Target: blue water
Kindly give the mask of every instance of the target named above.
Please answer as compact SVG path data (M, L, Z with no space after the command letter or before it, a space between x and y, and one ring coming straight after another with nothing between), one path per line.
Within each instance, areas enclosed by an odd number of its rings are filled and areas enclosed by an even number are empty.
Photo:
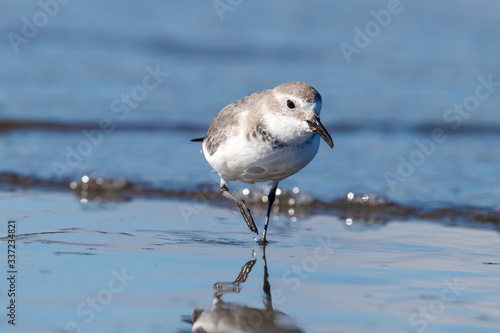
M0 219L16 216L17 282L17 324L13 328L2 318L0 325L2 332L74 332L80 329L84 332L189 332L192 326L180 319L190 319L195 309L207 310L213 308L214 284L219 281L234 281L244 264L250 260L256 260L245 282L239 285L240 292L223 294L222 299L237 318L237 307L246 306L256 310L265 309L263 258L260 250L236 214L225 208L195 205L185 201L138 199L111 209L85 209L71 196L59 193L19 192L0 192L0 201L9 205L0 213ZM432 332L496 332L500 323L496 304L500 301L500 287L498 283L498 232L484 228L451 227L423 221L412 223L395 221L381 228L359 228L333 216L317 215L308 219L301 219L286 228L286 219L273 219L269 236L271 243L266 247L267 267L274 311L285 313L284 321L306 332L417 332L425 326ZM180 209L181 205L197 209L198 213L187 220ZM0 238L0 246L5 247L5 238ZM9 301L3 295L0 303ZM116 273L125 280L116 280ZM2 233L7 224L1 223Z
M36 183L54 181L68 189L71 181L79 181L83 175L120 179L151 189L194 190L219 182L192 139L203 136L213 117L225 106L253 92L291 81L304 81L315 87L323 97L322 121L336 143L333 151L323 143L315 159L302 171L279 184L287 190L296 187L319 202L336 202L350 193L386 198L405 207L451 211L498 211L500 190L500 73L499 69L500 3L496 1L403 1L393 8L390 1L233 1L224 13L214 7L215 1L69 1L64 4L31 0L3 2L0 19L0 180L5 174L21 176ZM179 318L198 307L211 307L214 281L234 278L254 247L244 226L227 220L241 218L226 208L216 210L209 199L193 218L193 224L179 225L180 202L135 201L97 208L79 205L80 197L48 197L5 182L0 184L2 220L19 219L23 234L57 231L57 236L35 236L21 240L26 258L24 313L32 317L56 293L57 323L49 322L52 314L20 320L28 332L42 320L46 329L59 332L72 319L85 329L127 331L190 330ZM290 223L280 217L270 229L276 243L268 254L271 285L285 291L290 302L276 306L297 320L305 332L331 332L333 323L338 323L338 332L382 331L387 332L418 331L407 322L410 315L442 291L445 279L462 278L471 292L446 308L445 315L431 327L437 332L493 332L499 317L490 308L498 302L498 286L494 280L496 265L495 230L477 223L478 230L421 224L412 214L400 214L419 223L398 223L382 229L361 227L348 218L327 212ZM79 303L107 283L112 269L128 266L140 280L103 315L89 326L74 312ZM286 270L313 255L317 237L334 233L344 244L329 262L315 271L296 293L281 278ZM259 257L246 294L240 298L249 304L262 297L262 261ZM129 326L121 325L123 306L126 316L141 312L151 303L151 312L141 319L125 321ZM117 229L140 238L119 235L97 237ZM87 273L98 267L99 276L88 285ZM14 198L4 189L12 185L18 192ZM240 190L248 185L230 184L230 190ZM226 254L231 259L217 271ZM67 256L68 247L81 254ZM62 285L57 293L50 283ZM168 323L157 320L166 314ZM173 272L169 263L180 265ZM74 278L75 285L63 283ZM52 261L44 266L47 255Z
M371 12L388 13L386 1L350 4L321 1L305 5L300 2L244 2L218 16L212 2L183 3L155 1L144 4L133 2L71 2L61 5L33 37L20 44L9 42L8 33L23 37L23 16L32 22L42 8L34 1L7 4L1 22L4 47L0 50L0 116L2 120L53 122L98 126L103 119L114 128L95 144L80 147L82 159L73 167L57 171L52 162L65 163L69 147L76 150L80 142L88 139L78 130L58 132L54 130L2 132L0 141L1 171L50 178L78 178L90 172L105 176L114 175L131 180L178 187L213 181L208 164L197 154L199 147L188 139L202 136L214 115L226 105L254 91L271 88L286 81L300 80L312 84L323 96L322 120L331 133L335 143L333 152L321 147L316 159L303 172L282 183L286 187L298 186L318 197L339 198L349 192L374 193L402 203L443 201L450 203L497 207L500 181L497 175L500 151L497 147L500 126L498 86L478 88L484 96L468 115L446 112L475 94L481 78L500 81L497 69L500 50L495 46L500 27L496 14L497 2L470 3L466 1L422 2L403 2L378 30ZM447 140L436 145L431 154L421 153L413 140L430 140L434 128L443 128ZM156 130L120 131L121 126L153 123L166 128ZM398 172L402 157L408 161L413 151L414 169L410 175ZM160 71L159 81L148 79L151 90L141 88L149 70ZM342 42L360 48L346 57L340 46ZM355 26L369 33L360 43Z

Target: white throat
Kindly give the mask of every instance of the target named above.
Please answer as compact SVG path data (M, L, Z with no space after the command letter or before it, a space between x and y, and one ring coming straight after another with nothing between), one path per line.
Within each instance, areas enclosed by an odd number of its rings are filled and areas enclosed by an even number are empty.
M297 118L282 114L278 113L263 113L263 120L264 124L271 134L279 140L283 142L291 143L295 142L299 143L305 140L310 136L312 132L306 122Z

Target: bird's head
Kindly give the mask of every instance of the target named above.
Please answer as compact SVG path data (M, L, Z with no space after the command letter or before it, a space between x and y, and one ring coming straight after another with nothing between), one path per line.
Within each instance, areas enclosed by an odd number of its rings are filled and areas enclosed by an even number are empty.
M332 149L334 146L331 136L322 124L319 116L322 104L322 99L320 94L311 86L303 82L290 82L279 85L272 90L274 94L274 106L280 114L293 118L300 127L306 132L312 132L317 133Z

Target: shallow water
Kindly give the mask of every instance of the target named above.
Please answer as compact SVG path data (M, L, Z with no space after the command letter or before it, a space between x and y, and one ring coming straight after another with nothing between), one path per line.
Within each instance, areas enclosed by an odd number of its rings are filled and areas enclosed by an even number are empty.
M72 196L57 193L15 192L1 194L1 201L10 207L2 212L2 218L17 217L18 279L18 324L15 331L41 330L47 332L73 331L77 327L85 331L151 332L190 331L191 312L196 309L213 309L214 284L219 281L234 281L247 261L256 260L245 282L239 284L240 292L222 294L221 301L237 316L237 306L252 308L241 318L258 330L264 319L271 315L263 289L264 269L261 249L252 239L239 215L227 209L175 200L137 199L129 203L106 208L82 209ZM280 321L306 332L359 332L363 331L416 332L427 326L434 332L495 332L500 324L497 307L500 297L500 287L498 283L498 232L487 228L451 226L421 221L392 221L386 225L350 224L334 216L320 214L292 222L283 218L272 220L266 254L272 309L286 314ZM184 215L186 207L197 210L196 214Z
M213 2L133 1L93 1L61 3L54 14L16 49L9 40L9 32L23 36L23 21L44 18L38 1L9 2L1 12L0 93L0 221L17 221L19 274L18 325L11 331L109 331L126 332L191 331L192 310L229 308L232 313L250 311L255 324L273 316L304 332L496 332L500 323L498 269L500 118L498 19L499 3L492 1L401 1L396 14L367 40L356 36L356 27L376 29L376 16L388 10L388 1L347 2L253 1L233 2L231 9L219 16ZM309 82L324 98L321 119L336 144L332 151L323 143L315 159L301 172L281 182L266 254L270 289L274 312L269 312L269 297L263 290L265 273L263 257L236 209L217 194L218 178L200 153L200 145L189 140L203 136L213 116L226 105L252 92L296 80ZM249 185L235 182L228 188L248 202L261 230L265 210L266 184ZM248 261L254 264L239 293L225 293L214 306L214 282L234 280ZM133 278L122 288L109 282L124 270ZM355 45L359 52L344 56L341 43ZM102 300L93 311L87 304L88 297ZM13 327L0 319L1 332Z

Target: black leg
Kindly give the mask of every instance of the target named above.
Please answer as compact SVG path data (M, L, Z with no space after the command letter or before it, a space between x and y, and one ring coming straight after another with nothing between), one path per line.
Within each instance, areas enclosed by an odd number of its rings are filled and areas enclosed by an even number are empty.
M259 242L260 242L261 245L265 245L267 241L266 240L266 235L271 212L273 204L275 200L277 187L278 186L278 182L276 182L272 184L270 191L268 195L268 207L267 212L264 229L263 233Z
M269 278L267 264L265 250L265 246L261 244L261 250L263 261L264 271L264 275L263 290L266 296L265 301L266 311L272 311L268 314L272 314L272 312L274 312L272 304L271 285L270 287Z
M255 233L258 234L258 230L255 224L249 209L248 208L243 200L235 198L231 193L229 193L228 189L224 183L221 183L220 187L220 191L223 196L231 200L237 204L243 217L244 217L246 223L250 230Z

